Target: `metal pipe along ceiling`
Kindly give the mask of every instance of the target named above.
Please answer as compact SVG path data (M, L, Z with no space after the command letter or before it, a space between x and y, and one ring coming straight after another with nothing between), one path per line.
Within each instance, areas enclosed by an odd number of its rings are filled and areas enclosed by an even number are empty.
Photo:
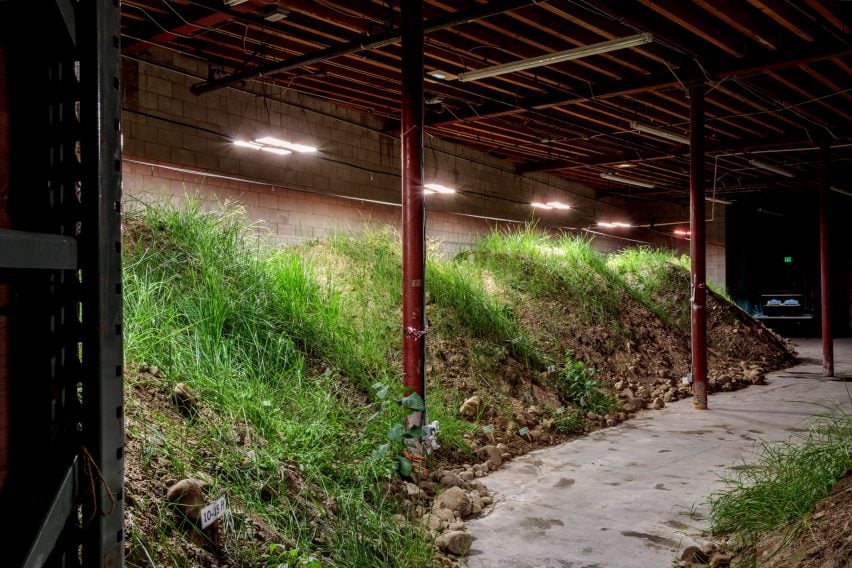
M310 53L284 60L236 72L224 77L193 84L190 89L192 93L198 95L225 87L238 81L255 78L262 75L287 71L319 63L326 60L350 54L380 48L400 41L402 34L399 30L391 30L333 46ZM544 3L543 1L527 0L499 0L486 5L460 10L428 21L422 24L424 33L430 33L514 10L530 5Z

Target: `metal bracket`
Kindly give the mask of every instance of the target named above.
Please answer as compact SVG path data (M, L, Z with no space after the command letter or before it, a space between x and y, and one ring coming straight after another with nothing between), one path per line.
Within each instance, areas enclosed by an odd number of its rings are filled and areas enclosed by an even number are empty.
M0 268L33 269L77 269L77 243L74 238L60 235L0 229Z
M66 471L48 507L35 539L21 568L41 568L45 563L52 552L74 508L74 497L76 493L78 469L78 459L76 455Z

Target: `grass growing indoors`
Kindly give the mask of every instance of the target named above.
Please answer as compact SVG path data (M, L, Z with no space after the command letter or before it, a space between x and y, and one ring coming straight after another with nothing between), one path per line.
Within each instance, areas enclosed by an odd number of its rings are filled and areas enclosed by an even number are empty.
M147 363L153 371L129 378L127 427L132 444L139 443L139 476L172 481L191 476L208 480L211 495L229 494L235 519L223 542L239 565L262 565L271 553L245 534L259 534L307 557L316 552L330 566L430 566L432 561L432 543L413 525L398 526L396 505L386 497L387 461L371 459L394 417L391 412L374 419L373 433L364 426L372 412L362 385L384 379L393 369L363 354L358 331L341 314L340 297L319 281L309 264L290 251L266 251L253 236L239 211L232 209L223 214L202 213L197 205L185 210L153 205L127 222L125 252L125 331L127 360ZM149 487L131 540L137 547L131 558L158 558L163 565L194 565L167 542L173 516L155 491L163 487ZM179 382L195 393L201 402L188 421L173 415L167 402L156 412L135 414L141 402L165 398Z
M712 529L715 533L732 535L739 547L745 547L743 565L756 565L757 559L752 548L761 536L779 528L785 534L776 549L767 552L770 557L781 552L784 547L797 533L807 530L806 517L818 503L828 495L839 479L852 470L852 415L839 407L812 422L806 434L785 442L761 444L759 462L752 466L747 465L739 469L737 473L724 479L726 488L710 497Z
M480 498L485 450L516 455L591 429L616 424L657 397L681 395L675 383L689 361L684 337L662 320L651 295L631 283L632 275L613 269L586 239L550 236L533 228L488 234L468 252L447 260L431 248L426 265L428 421L438 420L440 449L427 462L430 478L406 485L401 478L413 464L404 454L403 416L419 403L403 396L401 384L401 249L399 236L392 229L376 228L280 248L265 246L262 231L248 224L239 207L208 213L198 203L179 206L153 204L127 215L124 228L124 330L126 355L127 509L128 566L210 566L224 562L237 566L422 567L453 563L436 555L436 535L422 526L423 517L448 473ZM197 487L205 504L224 495L230 510L214 535L182 520L180 506L166 494L183 479Z

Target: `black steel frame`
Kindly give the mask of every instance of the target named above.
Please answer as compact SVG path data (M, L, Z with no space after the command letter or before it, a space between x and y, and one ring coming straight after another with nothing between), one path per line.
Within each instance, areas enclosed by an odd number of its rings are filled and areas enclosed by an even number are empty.
M9 366L9 474L0 492L0 525L4 537L3 566L122 566L124 553L123 514L123 424L120 226L120 13L118 0L0 0L0 33L7 44L6 92L9 103L10 157L8 207L11 229L0 230L0 284L9 285L9 357L0 363Z

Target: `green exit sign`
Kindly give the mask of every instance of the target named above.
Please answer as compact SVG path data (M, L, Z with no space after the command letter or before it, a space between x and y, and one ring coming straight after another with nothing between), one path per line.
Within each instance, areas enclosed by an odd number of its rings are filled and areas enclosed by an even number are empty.
M792 263L793 259L792 256L785 256L784 259L784 263Z

